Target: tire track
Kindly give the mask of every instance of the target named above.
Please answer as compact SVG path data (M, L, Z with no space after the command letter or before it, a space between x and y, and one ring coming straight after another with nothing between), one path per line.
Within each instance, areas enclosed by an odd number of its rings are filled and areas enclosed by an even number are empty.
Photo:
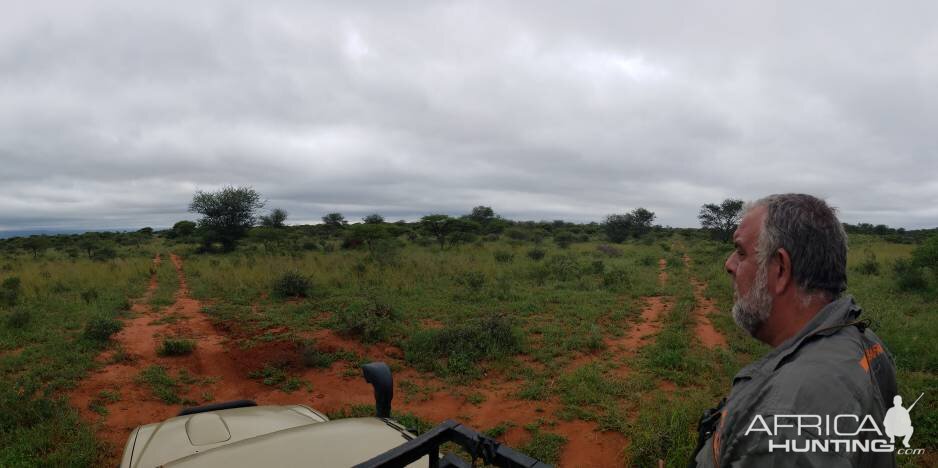
M705 292L708 287L706 283L690 275L690 281L693 287L695 302L694 315L696 323L695 334L701 344L709 349L714 349L720 347L725 348L728 346L725 336L717 330L715 328L709 318L711 314L719 313L713 301L705 296ZM693 260L685 253L683 259L686 266L689 270Z

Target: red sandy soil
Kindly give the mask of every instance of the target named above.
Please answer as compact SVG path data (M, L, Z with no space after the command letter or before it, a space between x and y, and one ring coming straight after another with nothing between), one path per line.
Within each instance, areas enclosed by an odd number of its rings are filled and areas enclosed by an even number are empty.
M584 434L575 438L568 437L568 441L561 456L559 466L593 467L622 466L621 457L623 450L629 443L628 437L616 432L596 432L596 423L583 421L560 422L554 430L559 433ZM618 377L627 378L631 371L628 363L642 347L649 345L661 329L663 316L669 311L673 304L672 297L650 296L644 298L646 304L641 313L640 319L629 323L627 332L619 337L608 336L604 338L605 347L614 354L621 365L612 372ZM575 369L596 360L598 354L584 354L573 359L567 369ZM666 259L659 259L659 284L664 285L668 279ZM660 381L659 388L665 391L675 391L676 385L667 381Z
M175 416L182 406L160 402L144 384L135 381L141 371L154 364L163 366L172 375L185 368L194 378L209 378L206 383L193 385L184 397L198 402L221 401L246 398L261 404L304 404L325 412L336 411L354 404L373 404L373 390L358 373L348 371L350 363L339 362L326 369L305 369L299 362L299 351L295 342L277 341L242 349L227 334L233 328L227 324L214 324L201 310L203 304L189 296L181 257L170 255L181 283L173 304L159 311L152 310L146 303L157 286L155 273L151 278L148 293L132 307L133 317L125 321L123 330L114 336L116 346L98 357L101 367L81 381L68 397L86 420L100 423L95 426L99 439L111 446L109 464L117 464L126 439L135 427ZM349 350L372 359L379 359L403 368L395 373L395 410L409 412L429 421L459 420L479 430L485 430L507 421L514 424L500 440L516 447L526 442L530 436L523 426L539 419L551 420L562 405L554 398L544 401L519 400L515 397L522 382L493 372L470 388L451 389L443 382L403 366L401 349L387 344L368 346L325 329L307 334L321 351ZM619 433L598 431L596 423L581 421L560 422L546 430L566 437L568 442L560 460L560 466L581 467L621 466L621 451L629 441ZM262 368L267 363L284 363L294 374L311 384L311 389L286 393L248 377L249 372ZM155 353L164 336L194 339L198 343L192 355L179 357L161 357ZM663 306L660 298L652 298L651 312L643 313L644 320L628 336L652 333ZM89 410L89 405L103 389L118 392L122 398L118 402L102 403L109 411L105 417ZM408 402L400 383L405 380L427 389L427 395L417 395ZM109 363L119 348L131 358ZM481 394L484 399L476 405L467 401L467 394ZM153 322L169 314L178 320L164 325ZM153 262L158 265L161 259L157 256Z
M17 347L17 348L10 349L5 351L0 351L0 357L4 357L8 356L15 357L19 355L23 350L25 348L21 347Z
M712 300L705 297L704 292L707 286L706 284L698 280L692 279L696 304L694 311L696 322L696 335L704 346L710 349L718 347L727 347L726 338L718 331L713 326L708 317L711 314L718 312Z
M708 317L710 314L719 313L713 301L705 296L705 291L707 287L706 283L695 278L691 277L691 282L693 286L696 305L694 309L694 314L696 322L696 335L702 344L709 349L713 349L717 347L727 347L726 338L718 331L713 326ZM684 255L684 259L685 265L689 266L692 261L689 256Z

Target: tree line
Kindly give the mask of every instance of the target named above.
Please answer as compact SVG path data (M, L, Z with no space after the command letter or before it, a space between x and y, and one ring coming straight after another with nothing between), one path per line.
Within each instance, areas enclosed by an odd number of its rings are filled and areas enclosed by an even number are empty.
M228 187L212 192L196 191L187 211L201 215L197 221L183 220L176 223L168 230L156 232L148 227L129 233L87 233L79 235L33 236L0 240L2 250L23 249L38 258L46 249L55 248L73 257L84 256L98 261L116 257L116 248L122 245L140 245L156 234L180 242L197 243L200 251L233 251L245 237L274 249L291 236L288 232L297 231L310 235L340 239L344 248L366 247L373 250L395 239L404 237L415 242L426 240L444 249L448 246L480 240L492 240L502 235L512 241L532 241L536 243L550 236L562 249L573 243L604 238L610 242L618 243L646 237L651 233L669 230L653 223L656 217L654 212L642 207L620 214L610 214L600 223L575 224L560 220L535 222L506 220L488 206L475 206L469 213L459 216L436 213L423 216L415 224L404 221L388 222L381 214L373 213L362 217L360 222L352 223L340 212L325 213L319 225L291 226L286 225L290 213L278 207L263 213L266 203L258 192L250 187ZM744 201L737 199L726 199L719 203L708 203L701 206L698 216L702 230L717 240L729 243L743 213ZM880 235L894 242L919 242L934 231L907 231L886 226L861 223L856 225L844 224L848 233ZM305 248L318 248L306 241Z

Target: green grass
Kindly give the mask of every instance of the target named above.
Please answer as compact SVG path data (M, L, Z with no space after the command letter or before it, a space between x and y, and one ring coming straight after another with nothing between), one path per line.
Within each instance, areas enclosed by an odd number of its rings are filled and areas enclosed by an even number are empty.
M156 365L152 365L142 371L137 378L137 382L147 385L153 394L159 399L167 404L178 404L182 403L182 399L180 395L182 384L168 373L164 367Z
M152 250L127 248L120 251L120 258L106 261L93 261L82 258L69 258L51 249L37 260L28 255L6 256L1 263L7 266L0 270L0 282L11 276L20 277L21 287L14 310L0 308L0 440L0 466L88 466L100 464L102 452L90 429L61 396L96 365L93 358L110 343L95 332L86 337L86 329L100 330L93 323L109 323L127 314L129 298L139 297L146 287ZM17 313L28 315L28 319L11 327L7 317Z
M268 364L261 369L249 373L250 378L260 380L263 384L275 387L286 393L290 393L304 387L310 390L312 389L311 384L287 373L284 368Z
M102 390L89 403L89 409L100 415L107 415L109 411L106 406L109 403L120 401L121 397L118 392L109 390Z
M176 339L168 338L163 340L157 350L157 354L161 356L182 356L191 354L194 350L197 344L192 340L184 339Z
M527 256L534 243L505 239L440 248L409 241L387 262L366 251L339 249L340 239L319 239L307 250L300 236L270 250L247 243L229 254L192 255L193 246L175 245L172 250L186 256L186 274L193 297L206 300L205 311L221 330L231 330L232 345L247 348L266 341L298 342L298 363L311 368L331 368L336 361L350 361L348 376L360 378L355 365L368 358L340 350L322 350L301 338L326 327L362 343L401 347L408 366L444 377L432 385L409 379L399 383L405 401L424 401L435 392L448 391L475 406L488 404L475 387L477 380L500 374L517 383L517 399L557 401L562 409L544 419L582 419L596 422L599 428L624 433L632 442L624 454L633 466L655 465L660 457L670 466L683 464L692 447L697 416L727 393L734 373L769 350L736 327L728 313L733 289L722 266L731 246L688 235L676 234L603 247L604 241L577 242L564 250L548 240L536 246L545 253L539 261ZM21 280L16 292L0 296L0 466L61 464L68 452L88 466L100 461L100 450L87 428L59 396L96 365L93 356L113 345L108 325L89 335L85 331L127 316L128 299L143 296L154 251L164 252L151 305L171 305L179 282L165 245L157 240L140 247L122 248L118 259L101 262L68 259L53 249L37 260L21 254L0 259L0 283L14 276ZM905 398L938 387L938 333L934 289L904 291L892 275L896 260L911 258L914 245L891 244L873 236L851 236L849 287L896 359L900 392ZM667 295L672 306L657 337L627 360L621 360L605 342L630 331L650 295ZM691 276L710 284L705 291L721 312L710 316L714 327L726 337L729 349L710 351L694 340ZM139 378L159 399L179 405L201 382L186 373L149 368ZM938 448L938 400L925 398L915 407L916 444L931 450ZM541 424L530 427L531 441L523 449L545 460L557 460L565 442ZM295 391L307 385L286 368L266 365L251 375L283 391ZM270 288L286 272L295 272L311 282L306 297L282 298ZM658 284L659 258L667 260L668 284ZM663 380L678 385L675 392L658 396ZM410 424L424 429L431 423L400 414ZM373 407L342 410L349 414L372 415ZM593 356L595 363L572 366L573 359ZM628 378L615 377L619 364L629 367ZM488 430L503 434L510 428L507 421ZM108 400L98 398L95 411L106 412ZM680 258L686 252L694 259L689 269ZM926 284L934 288L934 278L926 271ZM154 322L172 323L171 314Z
M520 451L530 456L549 464L556 464L559 460L561 452L567 441L565 437L536 428L531 431L531 439L519 448Z
M173 304L175 300L175 295L178 289L178 275L172 262L168 250L161 253L161 261L159 266L155 268L157 283L157 287L148 301L149 305L155 309L159 309Z

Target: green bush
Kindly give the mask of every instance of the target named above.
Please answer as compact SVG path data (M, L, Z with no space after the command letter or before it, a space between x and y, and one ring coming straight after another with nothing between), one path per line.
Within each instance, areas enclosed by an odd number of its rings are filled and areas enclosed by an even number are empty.
M858 273L866 275L879 275L880 270L880 266L876 258L875 254L871 251L867 251L866 257L863 262L858 265L856 269Z
M194 341L186 339L164 339L157 350L157 354L161 356L181 356L190 354L195 350L196 345Z
M369 250L368 259L378 265L383 267L396 266L400 264L401 260L401 246L399 241L395 239L380 239L373 242L369 243Z
M444 376L475 377L479 375L478 363L486 359L495 359L520 352L522 344L521 335L508 318L500 315L494 315L486 318L473 320L459 325L435 330L420 330L404 343L405 360L423 370L432 371Z
M20 277L12 276L5 279L0 284L0 304L9 307L15 306L20 297L21 291L21 282Z
M605 263L601 260L594 260L590 265L589 271L594 274L603 274L605 271Z
M938 269L938 236L932 236L915 249L912 253L912 260L915 265L921 267L926 267L934 269Z
M927 282L922 268L915 265L912 261L904 259L897 259L894 265L894 270L898 287L902 290L909 291L922 291L927 289Z
M123 324L118 320L111 318L94 318L89 321L86 326L84 332L85 337L92 340L102 342L109 340L112 335L118 332L123 328Z
M493 253L494 259L495 257L496 262L501 263L513 263L514 255L511 251L498 250Z
M117 257L117 253L113 247L107 246L103 246L94 251L92 255L92 259L96 261L105 261L113 259Z
M574 235L568 231L564 231L554 235L554 241L559 247L563 249L567 249L575 240Z
M6 323L9 328L18 329L24 328L28 325L32 318L31 313L27 308L16 308L6 319Z
M289 271L280 275L273 283L273 290L276 295L282 297L306 297L311 289L311 282L308 277L297 271Z
M546 267L552 277L561 281L565 281L573 279L580 275L581 271L581 267L575 256L571 254L552 256L546 263Z
M301 360L304 366L310 368L329 368L337 359L336 354L323 352L319 350L312 344L308 344L301 347Z
M610 257L621 257L623 254L622 250L614 246L606 244L601 244L596 247L598 251Z
M504 231L504 235L510 239L516 241L526 241L529 237L527 232L518 228L511 228Z
M81 292L80 295L81 299L87 304L94 302L98 299L99 295L98 291L94 288L91 288Z
M609 288L627 287L631 285L631 279L630 281L631 272L623 267L614 267L604 273L602 278L603 286Z
M538 248L533 248L527 252L527 256L535 261L539 261L545 257L546 251L542 249Z
M357 337L363 342L370 343L387 340L391 333L391 328L397 323L398 315L391 305L375 298L365 301L358 301L333 315L332 326L341 333Z
M455 279L456 283L467 288L472 292L479 292L484 287L486 280L485 274L477 271L468 271L457 275Z

